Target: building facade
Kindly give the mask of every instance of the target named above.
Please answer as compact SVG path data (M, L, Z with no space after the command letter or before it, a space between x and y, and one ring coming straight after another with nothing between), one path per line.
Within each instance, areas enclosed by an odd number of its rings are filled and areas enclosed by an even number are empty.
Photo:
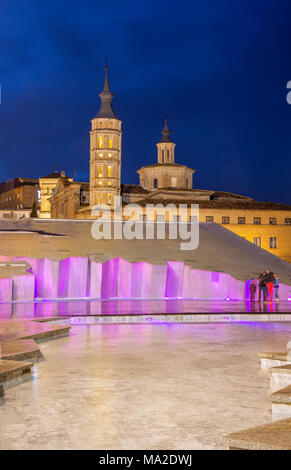
M40 192L39 181L36 179L19 177L12 180L7 181L0 184L0 210L4 218L19 218L25 216L30 213L33 203L36 202L38 210L40 207Z
M51 204L50 199L54 194L58 181L60 177L66 177L64 172L59 173L57 169L54 172L43 177L39 178L39 182L41 198L40 213L40 218L51 218Z
M49 201L53 200L53 204L51 204L51 218L56 219L75 219L79 210L83 208L88 208L90 200L89 191L89 183L72 182L72 179L64 176L61 176L58 180L54 193L54 194Z

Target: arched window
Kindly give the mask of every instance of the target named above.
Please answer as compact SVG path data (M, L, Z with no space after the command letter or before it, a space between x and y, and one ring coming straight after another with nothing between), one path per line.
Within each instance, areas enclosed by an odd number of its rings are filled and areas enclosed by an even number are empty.
M99 137L99 148L102 148L103 141L102 137Z
M153 188L156 189L158 188L158 180L156 177L153 181Z

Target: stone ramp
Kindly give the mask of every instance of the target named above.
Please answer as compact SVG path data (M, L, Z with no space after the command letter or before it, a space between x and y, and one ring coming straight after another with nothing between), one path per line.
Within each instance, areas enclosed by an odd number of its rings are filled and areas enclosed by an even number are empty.
M22 234L15 232L0 234L2 253L9 257L48 258L59 260L69 257L87 257L101 263L110 259L119 257L132 263L141 261L145 261L150 264L164 264L168 261L181 261L195 269L227 273L236 279L245 281L256 276L264 269L269 268L279 273L281 282L291 286L291 265L279 258L249 242L223 227L214 223L199 223L199 248L192 251L180 251L180 240L98 240L94 240L91 235L92 221L58 221L42 219L44 220L10 221L1 221L1 228L32 230L39 233L30 233ZM40 235L43 231L51 234L66 235L65 237Z

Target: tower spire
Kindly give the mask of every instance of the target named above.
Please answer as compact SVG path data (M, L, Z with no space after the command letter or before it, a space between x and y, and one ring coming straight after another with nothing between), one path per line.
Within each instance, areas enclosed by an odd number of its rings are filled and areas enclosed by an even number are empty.
M171 142L170 136L171 132L169 128L168 127L168 119L166 113L165 115L165 122L163 130L162 129L161 133L163 136L160 142Z
M107 56L105 59L105 73L104 86L102 91L99 95L101 99L101 105L98 113L95 118L112 118L117 119L117 117L113 109L112 104L112 99L114 95L111 91L109 83L108 74L108 73Z

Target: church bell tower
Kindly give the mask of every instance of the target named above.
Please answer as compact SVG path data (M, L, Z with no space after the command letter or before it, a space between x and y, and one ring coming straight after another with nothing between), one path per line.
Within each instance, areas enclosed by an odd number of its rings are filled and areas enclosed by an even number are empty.
M121 126L122 122L117 117L112 106L112 102L113 94L110 89L108 75L108 68L106 63L105 70L105 78L103 90L100 94L101 102L100 108L95 118L91 121L92 127L90 134L90 206L106 204L114 208L114 197L120 196L121 182L121 139L122 135Z

